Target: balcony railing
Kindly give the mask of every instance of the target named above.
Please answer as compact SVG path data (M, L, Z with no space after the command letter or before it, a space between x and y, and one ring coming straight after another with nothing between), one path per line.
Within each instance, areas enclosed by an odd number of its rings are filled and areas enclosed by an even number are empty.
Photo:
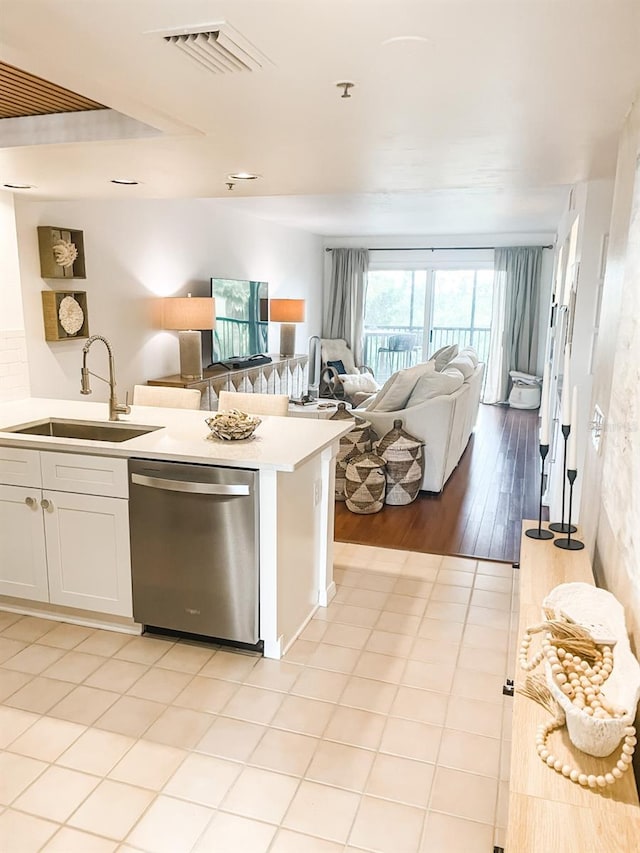
M460 348L470 346L476 350L480 361L486 362L488 358L490 338L490 328L478 327L432 327L428 351L423 353L423 340L424 330L419 327L395 326L372 326L365 328L364 339L364 362L373 369L379 382L384 382L394 371L426 359L432 353L443 346L451 344L458 344ZM402 351L388 352L390 336L399 334L415 336L416 346L410 351Z
M257 322L221 317L217 317L214 338L216 351L215 356L216 360L230 359L234 356L258 352L266 352L268 345L268 324L264 321Z

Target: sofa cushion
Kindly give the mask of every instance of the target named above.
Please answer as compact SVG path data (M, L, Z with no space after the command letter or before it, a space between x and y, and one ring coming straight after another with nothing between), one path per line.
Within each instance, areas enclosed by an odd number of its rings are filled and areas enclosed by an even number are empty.
M474 348L467 346L459 351L458 356L464 355L470 357L475 367L477 367L479 362L478 354Z
M371 403L367 407L367 411L392 412L403 409L418 380L424 375L433 373L435 369L434 363L430 361L420 363L412 367L400 370L393 374L387 381Z
M444 371L428 373L422 376L416 384L406 404L405 408L411 408L437 396L448 395L453 393L461 387L464 382L464 376L460 371L454 368L448 367Z
M450 361L447 366L449 368L454 368L460 371L464 377L465 380L469 379L475 371L476 367L470 355L468 354L460 354Z
M442 346L430 357L429 362L434 362L436 371L439 372L448 364L450 360L457 356L458 352L458 344Z

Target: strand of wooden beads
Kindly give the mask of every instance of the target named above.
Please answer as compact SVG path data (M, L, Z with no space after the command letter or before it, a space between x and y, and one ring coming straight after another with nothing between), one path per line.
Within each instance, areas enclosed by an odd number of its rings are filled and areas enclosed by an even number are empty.
M601 651L594 646L594 660L593 665L578 655L569 653L553 639L552 635L548 632L545 637L542 648L543 653L546 657L553 678L560 689L580 711L597 719L621 718L626 714L625 710L609 703L601 689L613 670L613 652L610 646L602 646Z
M546 742L551 733L564 725L564 715L563 713L547 724L541 724L538 728L536 738L536 746L537 752L543 762L549 767L582 787L601 788L614 784L630 767L637 742L635 727L631 726L625 728L625 737L619 759L609 772L601 775L585 774L558 759L547 749Z
M519 663L522 670L527 671L531 671L541 663L544 657L544 650L539 651L531 660L528 660L528 656L532 639L532 634L541 632L544 628L546 624L542 624L528 628L524 632L520 647L519 658Z

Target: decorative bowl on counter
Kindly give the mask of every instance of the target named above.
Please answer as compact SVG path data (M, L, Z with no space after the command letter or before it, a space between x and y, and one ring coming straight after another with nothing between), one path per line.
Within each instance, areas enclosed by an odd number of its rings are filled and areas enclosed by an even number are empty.
M243 440L251 437L257 427L261 422L260 418L243 412L236 409L232 409L228 411L222 411L211 417L205 420L210 429L213 437L225 440Z

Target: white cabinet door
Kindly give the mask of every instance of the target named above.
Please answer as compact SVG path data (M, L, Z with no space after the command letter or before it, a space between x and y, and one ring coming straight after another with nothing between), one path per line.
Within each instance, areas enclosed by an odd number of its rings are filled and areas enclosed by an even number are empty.
M0 485L0 594L10 596L38 601L49 601L43 515L40 507L41 489Z
M46 536L50 599L52 603L94 611L132 617L131 570L130 566L128 500L43 490L44 518Z

